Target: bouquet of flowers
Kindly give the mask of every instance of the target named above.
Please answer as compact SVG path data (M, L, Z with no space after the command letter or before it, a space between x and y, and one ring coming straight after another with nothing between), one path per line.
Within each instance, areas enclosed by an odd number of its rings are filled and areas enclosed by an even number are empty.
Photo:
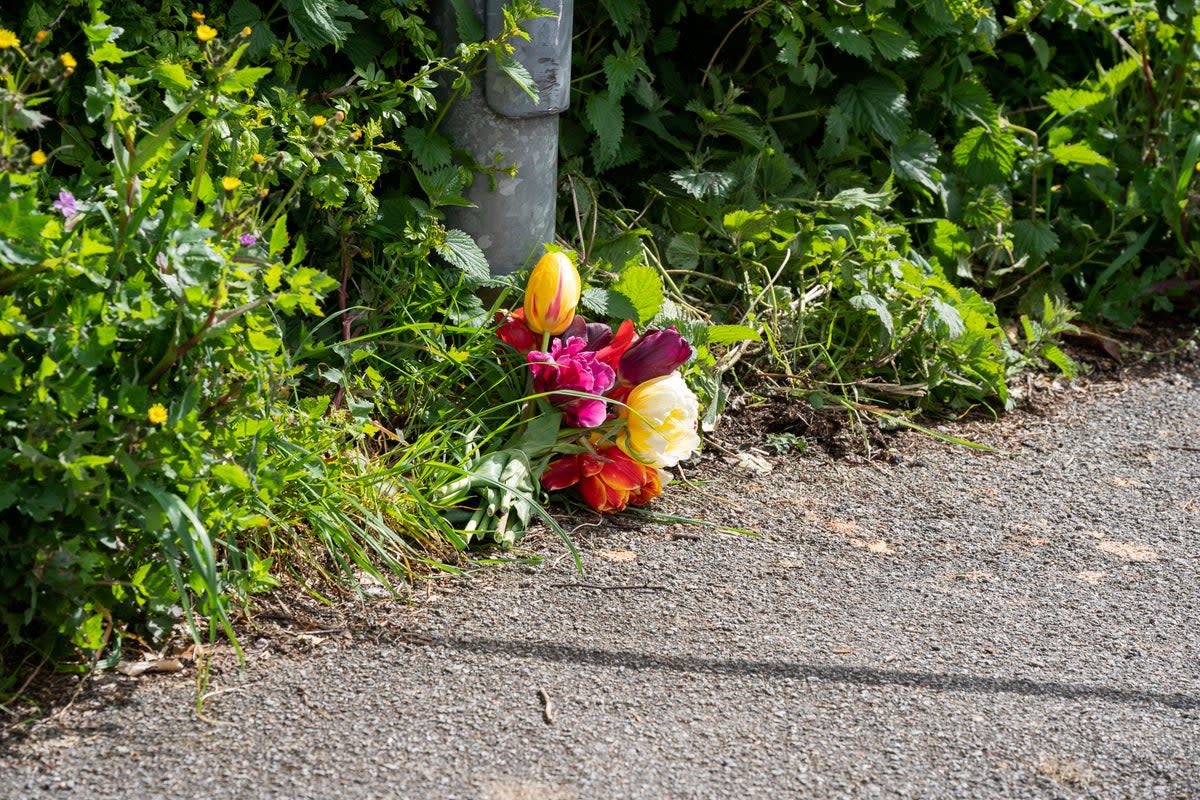
M609 324L588 321L576 312L582 288L578 269L565 253L551 250L539 260L529 276L522 308L498 314L498 338L527 364L527 398L520 427L503 449L481 457L456 488L462 500L477 494L478 506L457 509L460 515L469 514L462 530L469 536L489 536L501 544L512 544L523 532L533 510L529 500L541 489L551 492L574 490L597 512L612 513L647 503L659 495L671 477L665 470L690 457L701 443L696 430L700 403L677 370L693 355L692 345L673 327L635 332L633 321L625 320L614 330Z

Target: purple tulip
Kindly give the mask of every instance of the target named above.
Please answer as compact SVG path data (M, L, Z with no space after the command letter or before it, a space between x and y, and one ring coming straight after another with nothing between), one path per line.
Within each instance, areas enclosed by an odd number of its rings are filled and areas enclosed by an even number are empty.
M611 367L597 360L595 353L586 350L587 341L580 337L572 337L564 344L562 338L552 340L550 352L532 351L527 356L534 378L534 386L537 392L555 392L565 390L601 395L610 390L615 382L615 374ZM599 426L607 417L607 405L605 399L556 394L550 394L550 402L563 410L563 422L568 426L585 428Z
M634 386L655 378L668 375L690 358L693 352L692 347L672 325L664 330L650 329L623 353L618 366L618 370L620 382L625 385Z
M53 208L57 210L62 214L64 218L68 218L78 213L77 201L71 192L64 189L60 191L58 198L53 204Z
M253 246L257 242L257 238L254 234L245 233L240 236L239 241L242 246L247 247Z

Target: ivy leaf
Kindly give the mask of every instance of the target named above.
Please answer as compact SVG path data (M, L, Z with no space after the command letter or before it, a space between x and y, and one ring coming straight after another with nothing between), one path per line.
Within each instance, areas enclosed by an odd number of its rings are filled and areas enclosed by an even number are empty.
M1012 133L1006 129L989 130L981 126L969 130L954 148L953 157L955 164L962 168L968 180L975 184L1003 183L1007 181L1011 173L1016 157L1016 144Z
M637 324L646 324L657 314L663 304L664 296L661 280L657 270L645 265L634 265L623 270L618 279L611 288L626 297L633 306L637 316L632 318Z
M1114 166L1112 161L1094 150L1091 146L1083 142L1065 144L1050 148L1051 155L1057 163L1069 166L1085 166L1100 165L1110 167Z
M404 128L403 138L417 164L427 173L450 164L452 156L452 149L449 141L435 131L431 131L415 125L411 125Z
M873 76L844 88L838 93L837 102L855 128L862 131L871 130L887 141L894 142L901 140L909 129L909 115L906 97L899 87L889 79L881 76Z
M941 190L942 174L937 166L939 155L938 147L932 136L926 132L918 130L914 132L902 142L892 147L890 160L893 172L902 180L918 183L936 194Z
M458 229L448 229L446 233L444 243L435 247L438 254L451 264L461 270L469 280L478 283L487 282L491 277L488 263L482 251L470 235Z
M1049 223L1044 220L1027 220L1023 219L1013 223L1012 230L1014 251L1018 258L1027 255L1035 262L1040 262L1059 246L1059 238Z
M615 156L624 135L624 116L620 102L606 92L598 92L589 97L586 107L586 114L588 121L596 133L599 152L609 157Z
M858 56L864 59L871 59L874 53L870 40L857 28L849 24L834 26L826 24L821 26L821 31L835 47L852 55Z

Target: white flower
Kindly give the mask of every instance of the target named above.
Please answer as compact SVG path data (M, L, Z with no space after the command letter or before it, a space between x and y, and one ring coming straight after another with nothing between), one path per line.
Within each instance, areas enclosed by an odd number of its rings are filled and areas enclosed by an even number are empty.
M699 409L698 400L677 371L643 382L632 390L620 415L627 423L619 444L634 458L658 468L671 467L690 457L700 444L700 439L696 431Z

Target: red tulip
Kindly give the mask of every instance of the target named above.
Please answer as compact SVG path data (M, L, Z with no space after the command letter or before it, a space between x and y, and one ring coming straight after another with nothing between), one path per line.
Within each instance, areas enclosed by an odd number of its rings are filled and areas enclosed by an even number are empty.
M628 504L643 505L662 493L662 481L657 469L640 463L615 446L607 446L595 453L583 453L558 459L550 463L540 481L549 492L577 485L581 494L590 507L602 513L614 513L623 510Z
M502 341L515 349L518 353L525 354L540 346L542 337L530 330L525 321L525 312L522 307L509 313L497 312L496 320L499 325L497 335Z

